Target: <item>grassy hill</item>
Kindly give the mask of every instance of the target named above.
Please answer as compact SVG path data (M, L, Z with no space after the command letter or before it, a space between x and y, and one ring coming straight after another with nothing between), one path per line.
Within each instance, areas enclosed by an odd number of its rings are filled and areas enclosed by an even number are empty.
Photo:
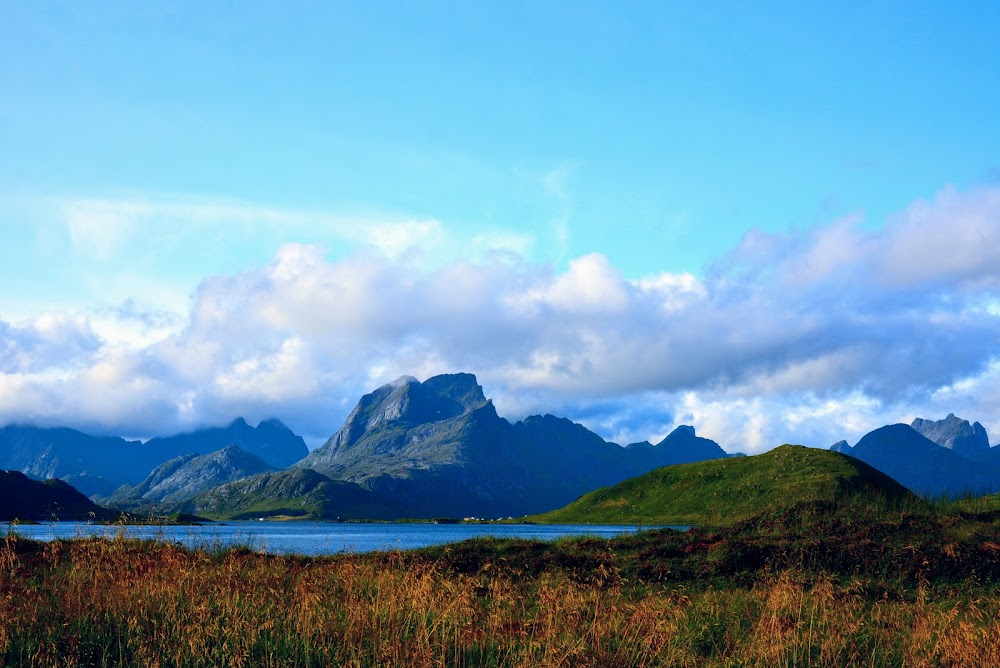
M176 506L177 510L215 519L241 519L282 516L303 519L389 519L401 516L402 510L384 501L372 492L354 483L333 480L311 469L294 469L261 474L219 486Z
M835 452L792 445L783 445L766 453L750 457L715 460L665 467L615 485L592 492L563 508L528 518L539 523L596 523L726 525L761 513L812 501L834 501L846 498L859 498L880 504L921 504L920 500L897 482L861 461Z

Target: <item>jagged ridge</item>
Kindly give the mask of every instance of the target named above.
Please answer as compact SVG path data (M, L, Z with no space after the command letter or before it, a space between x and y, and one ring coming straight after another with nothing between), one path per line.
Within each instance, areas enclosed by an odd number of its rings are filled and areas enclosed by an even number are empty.
M557 507L594 488L613 483L666 464L727 456L715 442L697 437L692 427L680 427L656 446L645 443L624 448L605 441L582 426L550 415L532 416L513 425L499 416L472 374L446 374L421 382L405 376L362 397L339 431L296 466L315 469L332 478L356 482L393 499L421 516L514 516Z

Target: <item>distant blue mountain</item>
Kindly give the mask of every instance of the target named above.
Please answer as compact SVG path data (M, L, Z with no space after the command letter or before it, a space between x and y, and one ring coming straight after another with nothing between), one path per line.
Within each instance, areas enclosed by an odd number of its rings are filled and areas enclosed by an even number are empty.
M229 445L235 445L245 452L254 455L275 468L285 468L308 455L308 449L303 440L279 420L271 419L260 422L256 428L252 427L242 418L237 418L226 427L206 428L173 436L150 439L145 445L153 451L165 453L178 453L172 456L191 453L206 454L214 452Z
M233 443L279 469L305 456L308 452L303 440L277 420L264 421L255 429L240 418L226 427L204 429L165 438L155 438L145 443L114 437L97 437L69 428L45 428L21 425L9 425L0 429L0 469L19 471L35 479L59 478L69 482L77 489L90 496L108 496L122 484L138 484L157 466L173 458L189 454L208 454Z
M107 500L107 504L119 508L129 508L131 502L142 504L150 502L166 504L176 504L190 499L207 490L257 474L274 471L275 467L271 466L261 459L232 444L204 456L193 453L174 458L158 466L138 485L125 485L118 489L112 497Z
M971 445L967 443L958 447L946 447L926 437L911 425L896 424L882 427L867 434L852 448L842 441L831 448L859 459L888 475L916 493L933 496L954 496L966 494L982 494L1000 490L1000 467L962 454L989 452L990 448L983 449L979 444ZM942 440L953 444L967 433L977 440L986 436L982 429L982 437L977 435L978 430L965 429L952 416L937 423L925 420L914 421L918 427Z

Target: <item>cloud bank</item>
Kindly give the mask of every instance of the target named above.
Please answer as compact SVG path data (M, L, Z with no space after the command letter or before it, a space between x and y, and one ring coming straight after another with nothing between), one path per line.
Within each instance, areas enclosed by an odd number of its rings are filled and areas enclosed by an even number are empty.
M841 438L851 440L882 423L955 413L980 421L1000 436L1000 188L944 191L931 200L917 202L873 232L857 216L783 236L753 231L701 276L668 272L631 280L599 253L573 258L561 271L517 253L531 240L507 238L501 249L433 265L417 261L420 242L446 234L437 223L374 227L368 233L372 243L333 261L317 246L284 243L267 266L203 280L182 317L145 312L130 302L114 313L47 314L27 322L0 322L0 420L60 424L142 437L245 417L281 417L315 444L335 431L361 394L404 373L422 378L441 372L474 371L503 414L513 418L544 411L570 416L617 442L659 438L678 423L690 423L731 451L758 452L789 441L824 447ZM99 236L90 218L73 220L78 240L106 253L114 247L114 235Z

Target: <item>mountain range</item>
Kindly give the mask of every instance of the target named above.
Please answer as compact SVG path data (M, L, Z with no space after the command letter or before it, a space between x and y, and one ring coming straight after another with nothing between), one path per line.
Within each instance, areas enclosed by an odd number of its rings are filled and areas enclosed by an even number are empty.
M917 418L910 425L902 424L887 425L868 433L853 447L841 440L829 449L860 459L890 476L918 494L934 496L955 496L965 494L982 494L1000 490L1000 446L990 447L986 430L979 422L973 424L950 413L945 419L937 421Z
M254 429L240 417L226 427L210 428L164 438L154 438L144 443L115 437L92 436L70 428L44 428L27 425L10 425L0 428L0 469L16 470L36 479L60 478L89 496L108 497L123 484L137 484L144 480L155 467L171 459L190 454L208 454L233 443L276 468L283 468L305 456L308 450L303 440L278 420L263 421Z
M562 506L592 489L613 484L654 468L689 461L729 456L717 443L696 436L693 427L680 427L656 445L642 443L624 447L605 441L579 424L549 415L530 417L512 424L499 416L472 374L437 375L422 383L411 377L403 377L362 397L341 428L323 445L294 466L312 469L335 479L358 483L383 497L393 499L418 516L517 516Z
M60 478L102 503L133 512L188 512L220 518L274 516L331 518L468 517L524 516L560 508L585 494L667 466L733 457L713 441L698 436L692 426L680 425L658 443L638 442L622 447L565 418L544 414L513 422L501 418L472 373L437 375L422 382L406 376L363 395L342 426L321 446L310 453L302 439L277 420L266 420L252 428L242 417L227 425L142 442L87 434L71 429L10 425L0 429L0 468L19 471L31 479ZM865 462L922 495L956 495L1000 490L1000 447L990 447L984 426L950 415L943 420L915 419L911 425L888 425L866 435L853 447L844 440L829 448Z

